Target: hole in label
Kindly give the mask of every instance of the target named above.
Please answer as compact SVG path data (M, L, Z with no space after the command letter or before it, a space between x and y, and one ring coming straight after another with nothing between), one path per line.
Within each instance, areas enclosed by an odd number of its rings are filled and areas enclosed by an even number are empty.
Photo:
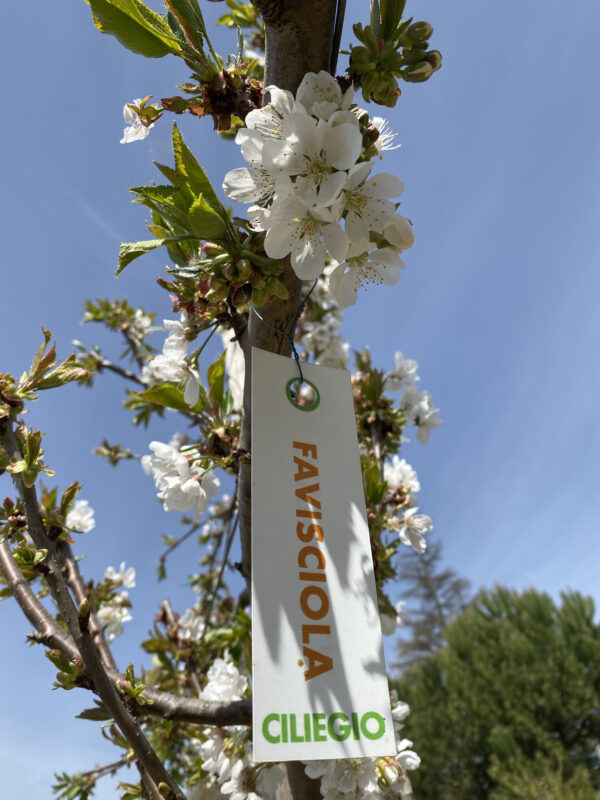
M317 408L320 402L320 394L317 388L311 381L305 379L302 383L299 378L291 378L286 385L286 394L291 404L299 410L307 411L311 411Z

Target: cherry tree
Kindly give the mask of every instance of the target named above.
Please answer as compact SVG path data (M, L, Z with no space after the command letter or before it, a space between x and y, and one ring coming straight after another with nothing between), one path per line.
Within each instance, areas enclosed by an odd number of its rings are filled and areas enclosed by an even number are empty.
M150 343L157 315L128 301L88 301L85 320L101 323L126 341L122 362L109 361L98 348L76 343L76 352L58 360L48 331L29 368L19 377L0 373L0 471L14 482L0 510L0 566L4 596L16 600L57 672L56 686L66 690L78 688L94 697L80 716L103 724L103 732L123 753L118 761L76 775L58 774L53 792L66 800L90 799L99 779L136 764L140 780L120 773L122 798L311 798L388 797L411 794L407 772L419 766L419 757L400 732L409 707L392 693L392 710L397 739L396 757L254 764L251 759L250 620L251 556L251 349L256 348L295 358L300 372L294 400L301 405L311 402L302 375L303 362L346 369L351 352L341 333L343 308L358 303L365 284L394 285L404 268L403 254L414 242L412 222L398 210L404 186L397 176L379 170L379 163L396 144L392 124L363 106L396 106L402 82L424 82L442 65L439 52L429 48L432 25L405 16L405 0L371 2L369 24L356 23L346 65L337 68L345 0L256 0L253 5L230 0L220 22L238 33L236 54L223 59L213 48L198 0L165 0L165 14L154 12L140 0L87 0L95 26L136 54L156 59L173 53L186 69L177 95L153 103L150 95L125 104L123 145L133 146L173 115L191 115L234 142L222 189L213 187L175 122L172 127L173 164L157 165L164 181L132 189L138 202L150 209L149 239L121 245L119 271L155 248L165 248L171 263L160 283L170 297L161 352ZM77 482L48 489L52 456L43 454L42 435L23 415L41 393L77 380L84 387L107 371L120 375L126 384L126 406L135 424L149 426L169 408L180 422L168 442L151 440L139 464L152 480L165 513L177 512L186 532L166 540L158 577L166 580L169 553L195 535L203 550L200 570L189 577L198 601L181 614L163 600L152 635L142 645L151 660L142 672L118 667L110 647L132 617L128 591L135 585L135 570L126 564L108 567L99 581L82 574L72 534L92 531L95 517ZM424 553L433 521L418 509L419 478L399 453L408 425L423 444L440 421L430 393L417 388L418 364L398 351L393 368L377 368L366 348L354 353L353 393L379 609L383 634L393 634L403 617L388 597L398 554L405 546ZM138 457L125 446L104 440L96 452L113 466ZM212 364L205 363L206 344L217 333L224 349ZM225 581L238 568L246 587L233 595ZM242 561L234 566L231 553L238 538Z

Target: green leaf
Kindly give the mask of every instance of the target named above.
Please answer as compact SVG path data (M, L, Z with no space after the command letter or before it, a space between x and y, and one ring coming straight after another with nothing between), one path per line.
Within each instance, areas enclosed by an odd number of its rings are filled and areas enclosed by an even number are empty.
M152 250L164 245L181 241L198 238L191 234L182 234L175 236L167 237L160 239L149 240L132 243L122 243L120 248L119 257L119 266L116 274L119 275L127 265L137 258Z
M139 0L86 0L92 11L94 23L101 32L115 36L124 47L136 53L153 58L160 58L170 53L177 54L181 53L181 44L171 31L164 17L148 8Z
M228 416L233 410L234 403L233 396L230 389L228 388L225 393L223 398L222 405L223 412L225 416Z
M206 32L203 17L197 14L195 10L187 0L165 0L165 6L176 18L180 27L194 44L201 47L203 37Z
M162 185L151 185L147 186L134 187L129 190L139 198L152 200L161 203L174 203L180 198L181 194L180 190L176 186Z
M381 480L379 469L377 464L373 463L364 471L363 475L366 497L368 502L378 504L382 501L387 486L386 482Z
M93 701L97 703L95 708L86 709L76 716L77 718L90 720L93 721L103 721L110 720L113 718L110 712L103 703L97 701Z
M185 143L175 122L173 128L173 146L175 158L176 171L187 176L190 189L194 195L202 194L209 206L225 219L227 219L227 214L203 169Z
M189 215L192 231L200 238L216 242L221 241L227 237L227 227L222 217L217 213L213 209L201 194L193 203L190 209Z
M221 407L223 403L225 378L225 360L226 354L224 351L219 358L207 369L207 378L209 386L209 394L215 408Z
M184 390L175 384L168 382L164 382L149 388L143 392L137 393L137 397L141 398L147 402L161 406L181 411L201 412L206 404L206 391L200 386L200 398L197 404L192 408L184 401Z
M90 371L77 361L75 353L73 353L60 365L37 383L37 389L41 390L45 390L61 386L69 382L78 381L91 376L95 373Z
M48 554L48 549L41 549L36 551L34 557L33 562L34 567L45 560Z
M63 492L59 506L60 513L64 518L69 513L81 488L81 484L76 480L69 486Z

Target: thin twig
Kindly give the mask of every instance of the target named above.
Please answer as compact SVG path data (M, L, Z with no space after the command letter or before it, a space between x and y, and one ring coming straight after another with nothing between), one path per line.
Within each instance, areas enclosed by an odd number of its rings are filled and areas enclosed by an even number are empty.
M80 355L90 358L96 362L99 372L104 369L115 373L125 378L141 385L145 385L138 375L110 361L96 352L89 350L82 350Z
M330 66L330 74L335 75L344 22L346 4L346 0L338 0L337 4L335 25L332 44Z
M207 630L216 597L218 593L226 566L233 540L237 528L239 517L237 514L228 534L222 561L215 585L214 585L211 597L207 608L205 612L204 623L202 633L200 639L200 645L203 641Z
M108 774L113 774L122 767L127 765L131 760L129 756L125 756L118 760L109 764L103 765L81 773L83 777L94 776L100 778Z
M60 542L59 551L63 557L67 573L67 580L75 596L77 605L80 606L82 601L89 598L84 581L73 553L70 545L65 542ZM90 611L90 630L93 636L100 655L105 665L108 669L117 670L117 666L112 653L106 641L103 629L98 620L95 609L92 607Z
M187 668L186 674L193 689L197 695L200 695L202 690L199 680L195 671L195 664L193 658L190 657L183 660ZM178 627L174 612L168 599L163 599L161 606L164 617L164 620L170 629L177 631Z
M172 552L201 528L202 524L201 522L195 522L187 532L173 542L158 558L159 563L164 564L167 558L170 554Z
M36 630L35 639L50 648L60 650L71 660L76 660L80 655L72 638L66 633L62 629L56 621L49 613L35 595L28 582L22 574L14 561L8 541L2 541L0 545L0 569L12 593L24 614Z

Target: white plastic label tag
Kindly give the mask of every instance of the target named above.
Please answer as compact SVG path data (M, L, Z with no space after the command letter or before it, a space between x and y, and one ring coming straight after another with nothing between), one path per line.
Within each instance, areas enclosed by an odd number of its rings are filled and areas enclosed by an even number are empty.
M315 391L308 406L297 406L292 388L299 375L294 360L254 348L252 371L252 601L253 636L253 736L255 761L274 761L389 756L396 753L359 456L350 377L347 371L308 364L302 367L304 375Z

